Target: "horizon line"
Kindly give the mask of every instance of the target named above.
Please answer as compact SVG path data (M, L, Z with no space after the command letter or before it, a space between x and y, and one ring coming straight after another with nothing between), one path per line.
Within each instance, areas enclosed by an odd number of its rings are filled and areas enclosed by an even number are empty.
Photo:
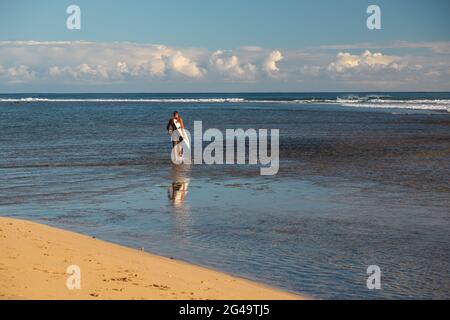
M438 90L440 91L422 91L418 90L408 91L385 91L381 90L373 91L364 91L359 91L202 91L204 92L196 91L188 92L178 91L165 91L143 92L138 91L116 92L106 92L101 91L97 92L0 92L0 95L14 95L37 94L305 94L328 93L450 93L450 90L446 91Z

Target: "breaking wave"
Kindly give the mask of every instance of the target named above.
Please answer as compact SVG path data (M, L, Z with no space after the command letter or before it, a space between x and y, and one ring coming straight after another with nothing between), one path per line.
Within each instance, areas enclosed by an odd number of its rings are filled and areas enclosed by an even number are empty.
M17 103L21 103L58 102L62 103L67 102L77 102L81 103L85 102L98 103L184 103L188 104L197 103L201 104L212 103L216 104L231 103L236 103L240 104L249 103L282 104L333 104L348 107L373 108L406 109L445 111L450 112L450 99L395 99L388 96L367 96L363 97L359 96L345 96L347 97L325 98L304 98L300 99L296 98L288 99L249 99L240 97L214 98L48 98L36 97L14 98L0 98L0 102Z

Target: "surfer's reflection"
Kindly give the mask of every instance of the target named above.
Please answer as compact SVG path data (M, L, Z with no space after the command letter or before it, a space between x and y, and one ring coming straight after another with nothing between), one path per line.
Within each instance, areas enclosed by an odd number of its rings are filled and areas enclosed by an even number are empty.
M171 177L172 183L168 190L168 196L173 206L177 212L186 214L187 210L185 202L188 191L189 181L189 174L190 170L188 166L177 166L173 165L171 171Z

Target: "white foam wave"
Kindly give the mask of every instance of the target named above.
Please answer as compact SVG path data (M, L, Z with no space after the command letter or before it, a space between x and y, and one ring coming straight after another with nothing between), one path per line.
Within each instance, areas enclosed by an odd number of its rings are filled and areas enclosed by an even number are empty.
M239 98L235 97L229 98L153 98L149 99L143 98L133 98L129 99L121 98L64 98L39 98L35 97L17 98L1 98L0 102L11 102L15 103L30 102L83 102L112 103L116 102L125 103L261 103L284 104L335 104L348 107L381 108L430 110L450 112L450 99L426 99L404 100L386 99L374 97L356 97L351 96L346 98L326 99L321 98L315 99L274 100L248 100L244 98Z
M38 98L28 97L26 98L12 98L0 99L0 102L122 102L163 103L233 103L244 102L246 99L238 98L200 98L196 99L192 98L178 98L156 99L126 99L118 98L120 99L108 98L95 99L85 98L81 99L71 98L55 98L57 99L49 98Z
M438 101L432 100L400 100L372 101L373 100L365 102L348 102L340 103L340 105L348 107L374 108L397 109L405 109L422 110L445 111L450 112L450 100L442 100Z

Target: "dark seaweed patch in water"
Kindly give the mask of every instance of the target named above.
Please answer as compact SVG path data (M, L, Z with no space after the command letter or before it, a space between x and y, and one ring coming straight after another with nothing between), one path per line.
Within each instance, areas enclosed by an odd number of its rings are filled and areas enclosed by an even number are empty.
M450 185L450 136L434 135L425 137L417 136L402 136L377 137L357 136L344 139L305 139L301 141L294 139L287 139L282 142L280 155L282 159L301 160L297 165L281 166L280 173L288 176L294 174L317 174L325 176L336 176L359 180L372 180L380 183L408 187L421 190L448 192Z

